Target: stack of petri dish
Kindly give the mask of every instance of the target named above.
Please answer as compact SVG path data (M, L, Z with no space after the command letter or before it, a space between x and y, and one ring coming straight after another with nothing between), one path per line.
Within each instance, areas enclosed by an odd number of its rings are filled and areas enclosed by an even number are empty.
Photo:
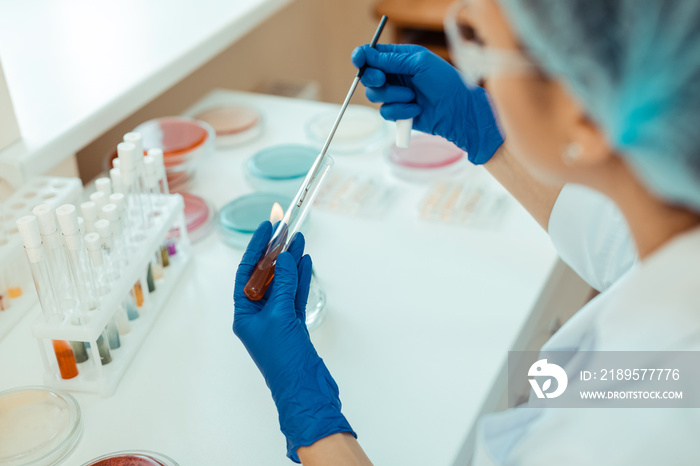
M13 389L0 393L0 464L9 466L58 464L73 451L79 440L82 432L81 411L77 401L69 394L46 387L31 386Z
M209 124L215 132L216 136L216 146L220 148L228 148L244 144L260 136L263 132L263 120L260 112L251 107L238 105L209 108L195 115L195 119Z
M212 203L200 197L190 193L184 192L178 193L183 197L184 207L185 222L187 226L188 234L189 238L192 243L196 243L205 237L213 230L216 214L216 210Z
M246 177L251 186L257 191L282 194L288 196L295 196L318 154L318 150L311 146L292 144L270 146L258 152L249 159L246 165Z
M387 122L383 120L378 111L369 107L357 105L352 105L347 108L329 148L329 153L346 155L367 153L383 149L388 143L390 135ZM338 114L337 109L314 116L306 125L306 133L311 144L317 151L321 149L326 141Z
M144 151L154 148L163 149L163 157L169 184L171 191L180 191L193 176L198 163L205 157L212 153L216 137L214 129L208 124L202 121L183 117L166 117L146 121L133 130L143 136Z
M401 148L393 144L387 152L387 159L392 172L398 179L414 182L428 182L447 177L459 172L467 166L464 151L442 137L420 133L414 135L408 148Z

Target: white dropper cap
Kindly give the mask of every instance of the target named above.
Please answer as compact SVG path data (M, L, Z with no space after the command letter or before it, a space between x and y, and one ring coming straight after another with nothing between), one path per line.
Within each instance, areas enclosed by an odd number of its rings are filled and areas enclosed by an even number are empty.
M101 209L107 204L108 200L108 196L103 192L98 192L90 194L90 200L95 203L98 211L98 217L100 217Z
M95 227L96 231L100 236L103 241L111 239L111 228L109 220L101 219L95 222Z
M112 186L114 192L122 192L123 190L121 179L121 172L120 168L113 168L109 171ZM116 162L119 159L115 159Z
M41 236L48 236L57 232L56 218L53 209L47 204L39 204L31 210L38 222L39 229Z
M97 205L93 202L85 202L81 204L81 211L85 222L86 232L90 233L95 231L94 224L97 219L98 214Z
M96 180L95 183L96 190L105 194L105 196L109 196L112 192L112 190L110 178L106 177L101 177Z
M78 234L80 230L77 213L77 209L72 204L64 204L56 209L56 216L57 216L59 225L64 236L74 235Z
M408 148L410 145L411 137L411 133L413 125L413 119L406 119L402 120L396 120L396 146L400 148Z
M17 228L21 235L25 248L30 249L39 249L42 244L37 218L33 215L27 215L19 218L16 222Z
M118 169L120 168L120 160L117 156L117 158L112 159L111 164L112 162L112 167Z

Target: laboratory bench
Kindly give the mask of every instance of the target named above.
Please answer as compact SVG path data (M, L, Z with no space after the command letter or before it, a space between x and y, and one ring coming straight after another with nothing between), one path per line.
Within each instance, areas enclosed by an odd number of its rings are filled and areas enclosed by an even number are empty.
M324 321L311 332L312 341L339 386L343 410L369 457L378 465L463 465L470 452L468 440L478 414L499 407L505 393L504 366L509 349L523 349L537 332L547 331L547 312L578 308L587 289L561 264L545 232L512 198L500 223L482 228L421 220L416 212L430 185L399 180L388 171L384 148L360 155L335 155L333 173L366 173L383 180L393 193L385 213L378 217L315 208L303 230L316 275L327 296ZM243 251L226 246L215 231L194 245L192 260L112 397L104 398L95 394L73 392L82 410L83 436L65 464L78 465L108 452L138 449L152 450L168 455L182 465L289 465L274 403L258 369L232 331L234 276ZM217 150L199 165L187 190L209 201L218 208L252 190L244 175L244 165L255 152L277 143L308 143L305 124L319 112L338 110L338 105L221 90L213 92L185 113L191 115L204 108L231 103L255 107L263 114L263 135L241 146ZM43 367L30 325L41 311L36 306L0 344L0 390L43 383Z

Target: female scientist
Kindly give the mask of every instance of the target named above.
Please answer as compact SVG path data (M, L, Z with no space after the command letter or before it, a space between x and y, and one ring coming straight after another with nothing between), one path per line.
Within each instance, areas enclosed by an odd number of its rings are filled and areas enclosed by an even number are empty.
M381 114L388 120L414 118L414 129L445 137L465 150L473 164L483 164L549 233L562 258L600 292L552 337L543 349L611 351L700 351L700 2L682 0L471 0L456 4L446 24L455 62L463 74L424 48L408 45L363 46L354 51L353 64L369 66L362 80L369 100L382 103ZM265 300L252 303L242 291L271 234L271 224L263 223L256 232L244 256L236 277L234 332L241 339L263 375L275 401L290 458L311 465L370 464L342 413L337 386L310 341L303 319L312 262L303 252L303 237L277 259L276 276ZM486 416L479 423L474 465L700 464L697 436L700 431L700 413L691 409L532 409L511 410Z

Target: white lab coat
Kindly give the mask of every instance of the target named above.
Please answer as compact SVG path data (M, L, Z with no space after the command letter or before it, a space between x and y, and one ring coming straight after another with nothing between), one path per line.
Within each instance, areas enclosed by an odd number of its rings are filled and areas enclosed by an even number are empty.
M624 219L613 203L606 198L586 188L569 185L562 190L551 214L549 225L550 236L561 257L590 284L602 293L585 306L544 345L543 350L634 351L700 351L700 228L675 238L641 263L637 261L635 249ZM485 416L479 423L473 464L477 466L496 465L506 466L595 465L700 465L700 409L550 409L520 408ZM569 380L569 389L579 381ZM659 367L656 361L648 367Z

